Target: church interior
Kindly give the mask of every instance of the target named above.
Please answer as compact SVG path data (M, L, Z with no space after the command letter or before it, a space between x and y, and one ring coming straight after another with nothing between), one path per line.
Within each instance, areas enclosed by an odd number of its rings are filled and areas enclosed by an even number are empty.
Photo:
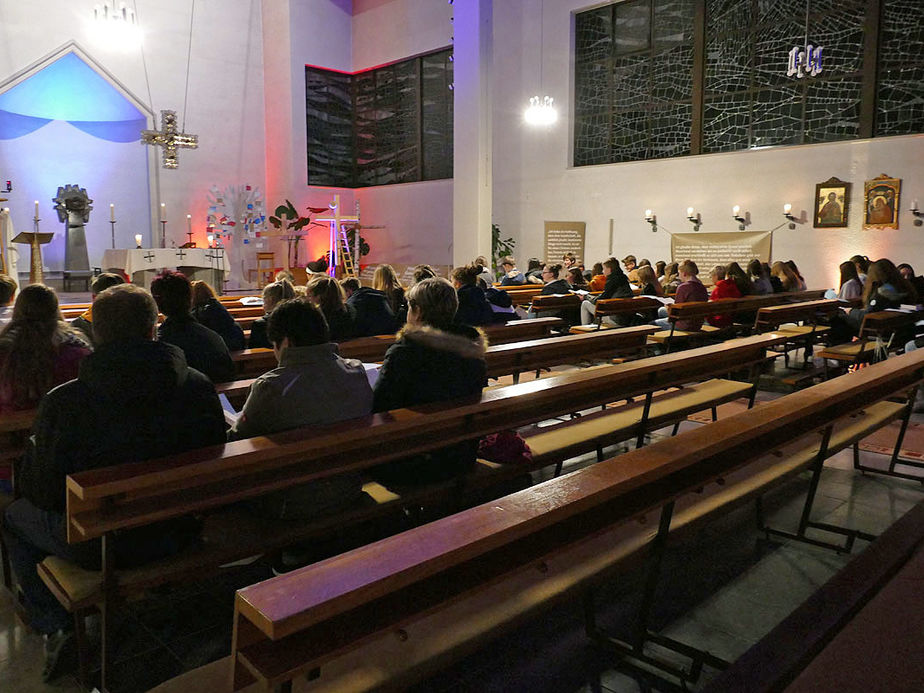
M95 464L60 479L61 545L93 546L93 568L42 547L36 573L65 618L66 660L47 677L53 632L32 621L4 540L0 599L0 692L351 691L913 691L924 687L924 610L919 590L924 560L924 331L924 209L924 27L919 0L50 0L0 0L0 275L54 289L63 319L90 317L98 278L112 273L157 300L162 269L208 284L249 341L261 320L270 326L269 342L225 349L234 377L201 376L221 398L232 434L221 442ZM241 409L286 352L275 336L267 290L331 281L342 304L392 266L409 326L340 341L320 299L335 358L363 362L374 397L419 309L422 264L463 291L470 264L514 321L481 326L484 388L328 420L234 439ZM753 259L765 265L797 264L777 301L735 290L724 317L670 298L659 274L649 313L621 302L647 299L610 293L610 276L643 286L639 265L680 263L678 280L717 286ZM35 464L50 404L6 407L6 351L18 314L13 293L0 314L0 522L22 498L22 465ZM361 475L367 504L300 522L247 515L258 497ZM467 444L478 445L478 468L422 487L367 476L411 452L428 459ZM192 518L203 532L194 547L143 566L120 566L119 538ZM105 428L86 413L58 423L80 447L104 449ZM871 278L886 264L913 288L882 310ZM347 390L315 378L303 396L337 410ZM546 291L569 256L592 283ZM403 384L405 391L440 389L440 378ZM859 289L845 297L847 274Z

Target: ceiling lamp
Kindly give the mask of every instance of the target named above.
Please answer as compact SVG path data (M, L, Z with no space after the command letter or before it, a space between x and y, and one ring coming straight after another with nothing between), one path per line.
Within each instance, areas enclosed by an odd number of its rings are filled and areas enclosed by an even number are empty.
M557 122L558 116L557 110L554 105L554 100L551 96L545 95L541 97L537 95L529 98L529 104L524 112L524 119L527 124L534 126L550 126ZM543 55L544 33L544 1L540 0L540 30L539 53L539 84L541 89L543 81Z
M116 49L127 50L137 48L141 41L141 33L137 23L134 10L126 6L125 1L118 4L108 1L95 5L93 10L94 26L98 41Z

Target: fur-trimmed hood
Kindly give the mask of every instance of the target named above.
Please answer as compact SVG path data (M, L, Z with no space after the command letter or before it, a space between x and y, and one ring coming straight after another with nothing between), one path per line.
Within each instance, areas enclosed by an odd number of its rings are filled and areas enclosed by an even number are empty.
M417 344L425 348L452 353L460 358L471 359L484 359L487 346L487 338L481 330L467 325L453 325L445 329L440 329L429 326L408 324L398 334L398 339Z

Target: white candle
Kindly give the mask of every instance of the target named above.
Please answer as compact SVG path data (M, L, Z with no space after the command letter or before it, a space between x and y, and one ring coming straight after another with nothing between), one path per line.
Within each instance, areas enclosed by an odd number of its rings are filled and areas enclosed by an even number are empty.
M34 204L35 204L35 212L34 219L37 221L39 218L39 202L37 199Z
M110 220L115 222L114 204L110 202Z
M140 234L136 234L134 238L135 238L136 245L137 247L141 247L142 243L142 235Z
M652 210L650 209L646 209L645 211L645 215L646 219L647 219L651 218L652 214Z
M694 214L694 208L692 207L688 207L687 209L687 213L688 217L692 217Z
M918 206L918 200L919 199L915 198L912 203L912 208L911 206L912 211L916 211L919 209Z
M788 214L791 212L792 206L791 204L787 203L785 204L784 205L784 214Z
M740 207L739 205L735 205L734 207L733 205L733 214L734 216L738 216L740 211Z
M186 216L187 220L187 224L188 232L190 233L192 232L191 221L191 216L192 215L188 214Z
M208 246L211 247L212 247L214 236L210 234L208 235L207 236Z
M166 218L166 207L165 203L161 203L160 206L160 220L165 222Z

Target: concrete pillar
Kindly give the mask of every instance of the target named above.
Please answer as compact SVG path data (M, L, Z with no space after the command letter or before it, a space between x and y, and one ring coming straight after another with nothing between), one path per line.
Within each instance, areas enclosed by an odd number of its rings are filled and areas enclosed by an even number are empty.
M452 257L455 266L470 262L478 255L490 256L492 208L492 134L491 71L493 60L493 0L466 0L454 3L454 156Z

